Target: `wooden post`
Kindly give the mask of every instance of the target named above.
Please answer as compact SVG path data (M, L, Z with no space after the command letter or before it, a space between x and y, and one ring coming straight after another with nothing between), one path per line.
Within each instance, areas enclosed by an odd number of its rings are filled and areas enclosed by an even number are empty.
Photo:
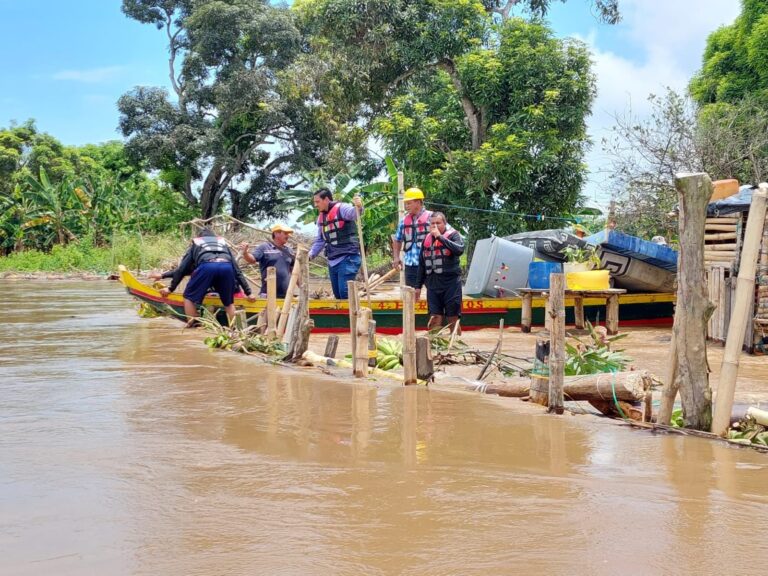
M523 292L521 298L522 302L521 315L521 331L524 333L530 333L532 321L532 303L533 295L529 292Z
M326 347L324 352L324 356L328 358L335 358L339 340L339 336L335 334L328 336Z
M430 380L434 373L434 366L430 339L426 336L416 337L416 366L417 378L421 380Z
M583 296L579 295L574 295L574 308L575 328L582 330L585 328L585 316L584 311Z
M565 359L565 275L560 273L551 273L550 278L550 290L549 294L551 321L551 353L549 359L549 392L548 403L549 411L558 414L562 414L564 410L563 383Z
M725 434L730 424L736 380L738 373L739 359L744 338L744 333L748 320L747 315L751 309L750 302L754 302L754 286L758 252L765 222L766 206L768 195L768 184L761 183L758 190L753 193L747 224L737 280L734 308L729 325L717 392L716 405L712 428L712 432L721 436Z
M706 353L706 323L713 306L708 300L705 280L703 251L706 208L712 193L712 186L709 177L703 173L691 174L678 174L675 179L675 185L678 192L680 209L679 221L680 231L680 252L677 281L678 285L674 329L677 352L677 380L682 403L685 427L708 431L712 423L712 396L708 375Z
M358 313L356 328L352 337L356 338L354 361L354 377L365 377L368 373L368 328L371 316L371 309L366 307L361 307Z
M276 272L275 267L268 267L266 280L267 286L267 300L266 304L267 316L267 338L272 339L276 338L277 317L276 294Z
M368 359L368 366L374 368L376 367L377 354L376 337L376 321L369 319L367 331L368 339L367 343ZM372 310L371 312L371 318L372 316Z
M297 305L294 319L290 334L288 349L285 360L298 361L307 350L311 331L314 326L314 321L309 318L309 294L310 288L309 277L308 254L306 250L298 256L297 265L301 265L301 284L299 300Z
M349 319L350 335L351 337L350 342L352 358L356 358L356 347L357 341L356 334L358 315L360 307L359 292L357 282L350 280L348 283L348 297Z
M403 351L404 373L404 385L417 384L416 355L415 311L415 291L412 287L406 286L402 288L403 296Z
M302 272L300 263L304 260L301 254L308 253L307 248L299 246L297 250L296 260L295 260L286 294L278 323L277 332L277 337L282 338L285 333L288 317L293 299L293 294Z
M404 175L402 171L397 172L398 215L398 219L394 226L398 227L399 223L404 217L405 213L404 202ZM401 290L401 298L402 296L402 290L405 286L405 277L404 266L401 266L399 277L399 283ZM401 263L404 256L401 250ZM400 263L394 262L395 266Z
M548 372L550 349L550 334L546 331L537 334L535 350L535 366L547 373L531 373L530 394L531 401L544 406L548 406L549 388L549 379Z
M677 372L677 364L678 360L677 353L677 343L674 335L675 331L673 325L673 332L667 364L667 376L664 380L661 398L661 402L657 419L657 424L669 425L671 421L671 415L673 411L674 402L678 393Z
M618 294L609 294L606 299L606 327L608 335L614 335L618 334L619 318L619 298Z
M551 311L551 298L550 300L551 292L547 292L543 294L545 298L545 329L551 333L551 324L552 320Z

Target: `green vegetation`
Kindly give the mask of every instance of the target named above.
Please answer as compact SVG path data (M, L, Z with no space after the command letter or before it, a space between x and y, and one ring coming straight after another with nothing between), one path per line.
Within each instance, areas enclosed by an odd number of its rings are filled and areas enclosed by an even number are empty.
M105 274L115 272L119 263L136 270L160 269L166 268L174 263L187 247L189 241L174 234L146 235L134 234L116 234L109 245L95 246L89 237L63 245L56 245L48 252L33 249L11 253L8 257L0 257L0 272L54 272L58 273L85 272Z
M171 93L160 87L135 87L119 99L120 128L127 141L72 147L38 130L33 121L0 129L0 250L11 257L0 265L7 270L108 270L119 257L131 266L149 267L155 262L149 245L114 244L112 238L170 234L195 216L210 218L226 211L242 222L283 218L290 209L304 209L305 220L315 217L307 196L320 185L331 187L342 200L358 192L366 197L364 236L374 258L386 259L395 223L396 171L404 170L407 185L419 185L467 238L469 257L474 240L492 233L501 235L541 224L510 213L567 215L580 206L587 138L585 124L595 91L587 47L577 42L561 41L542 23L552 2L545 0L295 0L290 6L263 0L121 0L125 16L158 29L168 39L167 54ZM589 0L599 21L618 22L618 0ZM377 154L382 146L388 161Z

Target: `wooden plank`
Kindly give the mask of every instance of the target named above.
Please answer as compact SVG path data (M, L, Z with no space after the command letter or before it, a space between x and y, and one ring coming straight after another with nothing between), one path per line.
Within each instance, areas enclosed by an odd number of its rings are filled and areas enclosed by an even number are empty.
M736 233L734 228L734 232L706 234L704 238L705 242L710 242L726 240L732 239L735 240L736 238Z
M732 232L737 231L737 224L730 224L726 225L716 224L705 224L705 232L712 232L716 231L723 232Z
M740 217L716 217L712 218L705 218L705 224L734 224L738 223L741 219Z

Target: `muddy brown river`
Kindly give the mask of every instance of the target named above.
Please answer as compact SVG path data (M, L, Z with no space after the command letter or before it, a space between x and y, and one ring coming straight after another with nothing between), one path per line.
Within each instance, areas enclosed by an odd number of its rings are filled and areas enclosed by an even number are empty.
M486 396L332 378L313 372L272 368L253 358L205 348L200 331L181 331L179 323L164 319L142 320L118 283L73 281L0 281L4 313L0 327L0 575L264 575L717 574L766 574L768 558L768 456L694 438L657 436L612 425L596 418L526 413L507 400Z

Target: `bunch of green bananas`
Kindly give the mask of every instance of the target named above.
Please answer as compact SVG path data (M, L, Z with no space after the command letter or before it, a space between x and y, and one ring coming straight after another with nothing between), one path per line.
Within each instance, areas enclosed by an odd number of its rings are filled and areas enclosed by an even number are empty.
M398 340L387 338L382 338L377 340L377 368L384 370L391 370L399 366L401 362L403 348L402 343Z

